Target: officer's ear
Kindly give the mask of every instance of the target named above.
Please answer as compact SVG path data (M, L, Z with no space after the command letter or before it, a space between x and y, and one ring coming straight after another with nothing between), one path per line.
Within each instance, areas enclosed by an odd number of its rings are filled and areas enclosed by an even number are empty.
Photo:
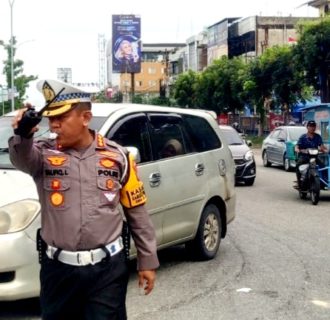
M90 110L86 110L84 111L83 112L83 125L87 127L88 127L89 124L92 118L92 112Z
M89 123L90 122L92 118L91 105L89 102L81 102L77 105L76 109L79 114L82 118L83 124L85 127L88 127Z

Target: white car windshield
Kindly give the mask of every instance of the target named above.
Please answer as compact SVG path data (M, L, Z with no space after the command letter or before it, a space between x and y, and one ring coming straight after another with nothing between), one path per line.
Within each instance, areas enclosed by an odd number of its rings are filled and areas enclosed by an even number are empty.
M224 133L226 140L229 146L230 145L241 145L245 144L245 143L238 133L234 130L225 129L225 130L221 131Z
M0 117L0 169L4 169L13 168L15 167L11 164L9 157L8 148L8 140L13 134L13 129L11 125L12 123L13 117L11 116L4 116ZM49 133L48 120L44 117L39 125L39 131L35 134L34 138L37 138L42 136L44 137L48 137Z

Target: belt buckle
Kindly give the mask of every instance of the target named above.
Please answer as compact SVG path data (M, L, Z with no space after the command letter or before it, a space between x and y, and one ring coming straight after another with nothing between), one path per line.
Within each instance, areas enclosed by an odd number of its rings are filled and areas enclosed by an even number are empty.
M92 251L82 251L78 253L77 254L77 260L78 264L82 265L86 265L90 264L94 265L95 263Z

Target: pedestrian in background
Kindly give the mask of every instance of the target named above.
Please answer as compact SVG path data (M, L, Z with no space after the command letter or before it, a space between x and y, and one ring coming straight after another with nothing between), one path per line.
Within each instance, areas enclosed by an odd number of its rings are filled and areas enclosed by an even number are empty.
M24 136L14 135L9 139L10 158L13 164L19 169L32 176L36 184L41 205L41 230L38 241L40 246L41 266L40 276L41 286L40 300L43 319L71 320L76 319L91 319L96 320L127 319L125 303L129 276L129 270L122 239L123 219L120 209L121 204L137 250L138 286L143 287L146 295L153 290L155 279L155 270L159 265L156 250L155 231L145 207L146 197L143 186L136 173L136 166L126 149L89 129L89 123L92 118L90 94L68 84L53 80L46 80L38 82L38 88L50 104L43 113L49 120L50 131L56 135L55 139L45 139L34 141L33 135L37 130L36 126ZM17 130L26 108L19 110L13 122L13 128Z

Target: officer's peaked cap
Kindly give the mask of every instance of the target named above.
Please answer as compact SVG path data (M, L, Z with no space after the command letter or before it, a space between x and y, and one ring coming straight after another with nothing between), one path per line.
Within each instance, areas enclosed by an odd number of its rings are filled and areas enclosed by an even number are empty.
M49 105L43 113L43 116L50 117L57 116L69 111L74 104L82 102L91 102L91 93L85 91L81 88L72 85L58 80L40 80L37 84L37 88L43 95L46 101Z

